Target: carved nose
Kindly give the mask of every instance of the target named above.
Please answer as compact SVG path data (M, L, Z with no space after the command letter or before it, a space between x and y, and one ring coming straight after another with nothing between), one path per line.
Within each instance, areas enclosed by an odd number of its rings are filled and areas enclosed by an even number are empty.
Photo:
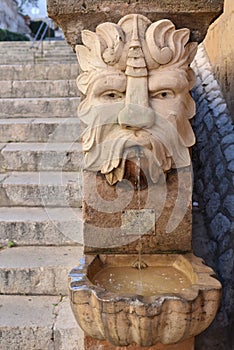
M138 128L136 129L145 128L149 128L154 125L154 119L155 117L154 112L150 107L140 106L142 105L132 104L131 103L126 105L125 106L120 112L118 116L118 122L121 126L125 127Z

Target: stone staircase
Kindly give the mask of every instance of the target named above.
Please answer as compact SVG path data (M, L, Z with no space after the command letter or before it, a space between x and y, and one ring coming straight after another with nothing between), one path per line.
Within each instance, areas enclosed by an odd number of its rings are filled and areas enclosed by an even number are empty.
M67 293L67 275L70 269L76 265L82 253L81 208L81 180L82 154L79 139L79 121L76 114L79 98L75 82L78 69L75 55L64 41L54 42L44 42L43 53L30 50L28 42L0 42L0 213L0 349L5 350L48 350L82 350L82 333L77 326L70 309Z

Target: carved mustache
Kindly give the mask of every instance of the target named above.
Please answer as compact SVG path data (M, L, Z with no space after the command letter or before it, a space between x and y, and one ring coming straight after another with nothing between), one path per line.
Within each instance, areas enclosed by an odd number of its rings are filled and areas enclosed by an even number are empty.
M141 147L148 162L150 176L153 182L157 183L160 170L166 171L173 167L179 168L190 165L190 158L188 150L180 140L176 127L170 122L158 114L154 113L154 125L149 128L122 128L118 121L119 114L124 110L125 107L123 102L117 102L115 105L95 106L80 115L81 120L88 125L83 134L83 149L85 153L84 162L84 169L91 171L100 171L106 175L108 181L112 184L122 180L124 175L125 160L129 159L129 150L137 146Z

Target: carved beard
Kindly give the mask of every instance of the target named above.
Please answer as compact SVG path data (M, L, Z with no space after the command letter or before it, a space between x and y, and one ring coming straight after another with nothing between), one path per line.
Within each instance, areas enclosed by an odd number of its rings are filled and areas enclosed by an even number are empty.
M105 175L108 183L112 185L119 181L123 180L125 172L125 166L127 161L135 160L138 156L147 158L147 173L153 183L157 183L162 172L166 172L172 168L180 168L190 165L190 157L188 149L184 144L176 129L175 123L174 123L155 113L155 124L149 129L146 128L137 130L130 128L123 127L118 124L118 114L124 107L124 102L117 102L110 104L93 106L89 109L79 113L81 121L89 126L84 131L82 135L84 156L84 169L90 171L100 172ZM146 173L146 168L142 170Z

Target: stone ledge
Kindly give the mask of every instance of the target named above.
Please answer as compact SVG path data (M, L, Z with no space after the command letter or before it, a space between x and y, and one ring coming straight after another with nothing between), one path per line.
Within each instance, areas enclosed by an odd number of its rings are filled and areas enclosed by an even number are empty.
M76 111L80 101L80 98L76 97L68 97L52 98L48 97L46 98L12 98L0 99L0 118L22 118L28 118L26 117L33 118L37 117L45 118L45 116L54 117L60 117L64 118L69 117L75 117L78 111Z
M46 97L50 96L51 98L56 97L74 97L78 96L78 92L75 80L55 80L51 81L47 80L25 80L21 81L15 80L9 80L1 81L1 98L35 98Z
M0 296L1 315L0 320L0 330L1 336L0 341L2 349L13 350L39 349L48 350L84 350L83 343L83 333L77 325L69 305L69 301L66 297L62 299L58 296L54 297L48 296Z
M49 142L67 142L72 143L75 141L79 141L81 131L79 119L70 117L68 118L52 118L0 118L0 138L1 142L9 143L18 142Z
M13 241L18 246L30 246L34 245L41 246L56 246L77 245L83 243L82 226L82 216L81 209L60 208L22 207L1 207L0 232L0 245L4 246L8 244L8 242Z
M44 171L40 172L16 172L0 174L0 206L20 206L33 207L37 206L58 207L81 207L82 198L81 197L81 185L82 187L81 177L79 172L64 172L60 171L56 172L50 171L49 172Z
M65 143L61 142L57 143L22 143L14 142L8 143L1 151L1 143L0 146L0 154L1 158L0 171L60 171L81 171L82 167L83 155L81 148L81 145L75 141L72 143Z
M8 294L15 295L19 294L24 295L66 295L68 290L68 280L67 276L70 271L77 263L82 254L82 248L80 247L69 246L65 247L30 247L16 247L1 250L0 287L0 294Z
M38 80L60 80L65 78L68 79L76 79L78 72L78 63L69 63L71 62L53 64L53 62L48 63L45 65L41 65L29 64L25 62L21 64L15 60L13 65L9 63L11 62L7 62L6 65L0 64L0 72L1 80Z
M65 35L67 42L74 48L77 43L81 41L80 34L82 29L88 29L94 31L96 26L101 23L109 21L117 23L122 16L133 13L139 13L146 16L152 21L156 21L165 18L167 18L174 22L177 28L188 27L191 31L191 40L201 42L204 38L210 23L222 13L223 4L223 0L208 1L204 0L191 1L185 0L177 2L170 0L143 0L139 1L133 0L129 1L121 0L83 0L76 1L68 0L47 0L47 7L49 16L61 27Z

